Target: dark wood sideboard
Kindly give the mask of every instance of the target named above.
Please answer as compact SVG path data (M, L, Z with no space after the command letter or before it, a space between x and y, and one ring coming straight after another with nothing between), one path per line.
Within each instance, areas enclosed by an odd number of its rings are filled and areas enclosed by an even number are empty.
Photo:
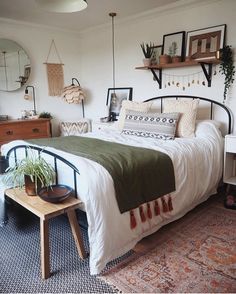
M4 144L14 140L29 139L43 138L50 137L52 136L51 129L51 124L50 119L45 119L41 118L43 119L33 119L17 120L13 120L1 121L0 124L0 146Z

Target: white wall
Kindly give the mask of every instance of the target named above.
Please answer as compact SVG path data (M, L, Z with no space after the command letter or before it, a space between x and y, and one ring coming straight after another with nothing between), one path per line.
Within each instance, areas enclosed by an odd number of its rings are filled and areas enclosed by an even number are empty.
M106 101L107 88L112 87L111 27L109 18L108 25L85 32L77 36L69 33L43 29L38 27L21 25L13 23L7 23L0 20L0 37L8 38L14 40L23 46L30 56L33 69L29 84L34 85L36 89L38 111L50 111L54 116L54 133L56 133L59 120L77 120L82 114L80 105L68 105L58 97L49 97L47 93L47 80L44 62L48 52L51 40L55 40L59 52L64 63L65 84L69 83L71 77L77 77L88 95L85 105L86 118L98 118L104 115L106 111L105 105ZM149 71L135 70L136 66L142 65L142 53L139 43L152 41L157 45L162 44L162 35L179 31L189 31L222 24L227 24L227 43L236 49L236 33L235 28L236 22L234 12L236 8L236 0L222 0L192 8L182 8L178 10L161 13L156 11L149 15L142 16L121 22L115 21L115 34L116 44L115 48L116 64L116 87L134 87L134 100L142 100L163 94L190 94L213 98L219 102L223 102L223 76L219 73L213 77L212 88L194 85L184 91L176 86L167 87L160 90ZM19 117L21 109L29 109L29 102L23 100L23 89L15 92L8 93L0 92L0 113L10 115L15 118ZM191 74L201 71L200 67L190 67L177 69L165 70L164 74L184 75ZM227 104L234 113L236 110L236 89L235 82L229 94ZM204 76L200 74L200 80Z

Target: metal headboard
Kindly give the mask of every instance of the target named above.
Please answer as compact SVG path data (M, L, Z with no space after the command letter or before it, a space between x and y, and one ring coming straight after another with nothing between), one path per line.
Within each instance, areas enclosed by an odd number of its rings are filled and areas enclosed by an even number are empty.
M213 119L214 113L214 105L218 105L217 106L222 108L226 113L227 117L227 134L229 134L231 133L232 125L232 119L230 110L225 106L225 105L213 100L207 98L195 96L183 95L167 95L163 96L159 96L148 99L143 102L147 102L156 100L160 100L161 113L163 110L163 100L166 99L174 98L178 100L179 99L198 99L209 103L210 105L210 115L209 119Z

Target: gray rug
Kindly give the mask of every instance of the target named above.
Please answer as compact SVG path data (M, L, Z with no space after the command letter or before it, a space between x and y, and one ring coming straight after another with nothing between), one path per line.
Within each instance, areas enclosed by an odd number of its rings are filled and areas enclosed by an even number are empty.
M96 293L114 293L118 291L94 276L90 276L89 271L89 259L81 260L77 252L67 217L63 216L57 217L51 220L49 224L50 232L50 253L51 277L46 280L41 280L40 261L40 244L39 219L20 207L12 207L8 214L9 218L8 224L0 229L0 293ZM107 268L111 268L125 258L132 254L132 251L121 258L110 263ZM84 237L86 250L88 253L88 238L86 229L82 229L83 239ZM82 218L85 216L78 216Z

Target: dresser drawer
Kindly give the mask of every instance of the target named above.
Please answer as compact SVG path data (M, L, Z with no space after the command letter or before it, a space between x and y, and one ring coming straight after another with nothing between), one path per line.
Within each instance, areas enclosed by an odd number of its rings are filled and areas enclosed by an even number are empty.
M28 139L43 138L52 136L51 135L51 129L50 120L42 119L36 119L34 120L28 120L10 121L2 123L0 123L0 145L9 142L13 140Z

